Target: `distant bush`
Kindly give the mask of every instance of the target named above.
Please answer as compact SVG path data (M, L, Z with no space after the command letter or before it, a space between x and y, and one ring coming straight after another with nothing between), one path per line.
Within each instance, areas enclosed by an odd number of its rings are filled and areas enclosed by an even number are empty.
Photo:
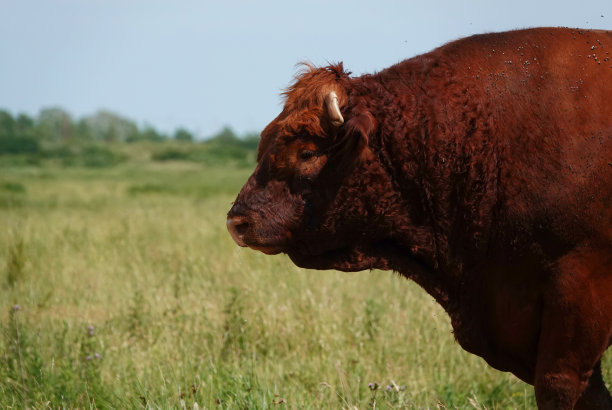
M138 194L159 193L174 193L171 187L167 185L161 184L145 183L147 184L140 184L132 185L126 190L130 194Z
M155 142L162 142L167 140L167 136L159 132L152 127L149 126L143 130L133 133L126 138L125 142L140 142L144 141Z
M44 159L57 160L64 166L104 167L113 166L125 160L125 156L120 153L115 151L104 145L94 144L58 144L49 146L42 150L39 155Z
M255 156L255 151L233 142L222 142L217 140L203 142L198 144L190 144L185 147L181 147L171 146L162 148L153 152L150 158L155 161L190 161L210 165L214 165L228 163L233 163L240 166L248 166L253 165Z
M174 139L177 141L184 142L193 142L194 138L193 134L191 133L187 130L183 128L178 128L180 129L177 129L174 135Z
M176 148L170 147L172 148L167 148L153 153L151 157L153 161L160 161L181 160L190 160L190 156L189 152L184 150L180 150Z
M103 146L92 145L84 148L81 153L80 158L83 166L90 167L107 167L115 165L123 161L124 160L124 156Z
M48 145L43 148L39 154L40 157L44 159L55 159L60 161L64 165L75 165L75 147L67 145L60 145L54 144L52 145Z
M40 149L38 141L32 138L28 137L5 137L0 139L0 155L4 155L27 154L37 153Z
M15 182L5 182L0 184L0 191L4 191L14 193L25 193L26 191L25 187L23 184Z
M256 150L260 139L258 134L248 134L241 138L236 135L231 128L226 127L208 140L207 143L213 146L224 147L237 147L249 150Z
M209 151L210 155L216 158L223 158L228 159L241 160L246 159L248 150L240 146L211 144Z
M16 182L11 182L9 181L0 183L0 209L7 208L18 207L23 205L24 201L24 194L26 193L26 189L24 185L20 183ZM11 271L11 260L9 259L6 266L7 273L10 277Z
M242 145L246 148L250 150L256 151L258 147L260 139L260 138L259 134L248 134L242 138Z

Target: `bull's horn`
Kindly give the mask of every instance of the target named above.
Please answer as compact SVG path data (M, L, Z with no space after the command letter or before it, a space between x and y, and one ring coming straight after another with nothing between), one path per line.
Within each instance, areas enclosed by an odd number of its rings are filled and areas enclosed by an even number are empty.
M340 127L344 122L339 106L338 101L338 97L334 91L330 91L325 98L325 105L328 116L329 115L331 122L334 126Z

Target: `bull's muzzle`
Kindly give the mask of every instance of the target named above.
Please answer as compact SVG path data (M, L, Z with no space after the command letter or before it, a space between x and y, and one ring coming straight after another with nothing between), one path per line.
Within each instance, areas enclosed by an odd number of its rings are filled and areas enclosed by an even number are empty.
M284 243L274 236L266 233L262 235L259 230L262 224L261 218L258 214L248 210L236 202L227 216L226 225L233 240L241 247L248 247L252 249L260 251L267 254L276 254L282 252L284 248Z
M244 236L249 229L249 225L248 218L242 215L231 215L231 212L227 218L226 224L229 232L232 238L239 246L244 247L248 247L244 240Z

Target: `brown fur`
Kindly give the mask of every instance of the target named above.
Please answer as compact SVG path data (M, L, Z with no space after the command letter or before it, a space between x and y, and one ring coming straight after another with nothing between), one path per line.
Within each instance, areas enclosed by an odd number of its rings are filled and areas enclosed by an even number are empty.
M450 315L457 341L467 350L484 358L492 367L509 372L534 385L540 409L612 408L612 400L601 379L600 359L612 339L612 55L612 32L542 28L475 36L453 42L426 54L405 61L376 74L352 77L339 65L322 68L308 67L288 90L284 110L262 133L257 167L228 214L228 227L237 243L272 254L285 251L299 267L352 271L375 268L390 269L416 281L440 303ZM325 113L324 98L332 89L337 95L345 123L339 128L332 125Z

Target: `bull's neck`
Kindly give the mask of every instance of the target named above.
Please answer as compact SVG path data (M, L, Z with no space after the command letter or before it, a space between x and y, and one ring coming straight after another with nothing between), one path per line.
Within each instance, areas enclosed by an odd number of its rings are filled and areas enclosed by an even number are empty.
M495 178L486 182L489 188L482 197L469 198L470 192L475 192L474 187L483 182L473 173L474 169L492 170L486 160L491 156L481 152L470 152L461 144L468 139L479 142L486 139L486 131L451 122L455 119L438 118L436 107L438 90L427 89L425 78L418 78L418 69L397 66L373 76L361 77L355 94L367 95L367 99L361 97L360 102L366 101L377 123L376 131L369 138L368 145L389 177L403 204L407 220L418 229L396 230L394 240L398 247L392 259L392 268L414 280L433 296L448 310L452 298L465 280L464 269L474 263L486 250L489 233L489 222L484 216L492 213L479 211L496 206L497 191ZM452 126L468 130L469 136L452 130ZM481 150L489 149L484 142Z

